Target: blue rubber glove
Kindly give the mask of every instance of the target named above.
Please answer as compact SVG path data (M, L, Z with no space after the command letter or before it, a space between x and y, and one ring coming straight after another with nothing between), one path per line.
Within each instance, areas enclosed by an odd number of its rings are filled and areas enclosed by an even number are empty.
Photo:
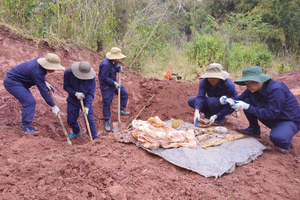
M85 107L84 110L85 111L82 111L83 116L84 116L88 115L89 111L89 108Z
M118 72L122 72L122 66L119 66L118 68Z
M48 90L53 92L54 94L55 91L52 85L47 82L45 82Z
M215 123L213 122L217 119L217 115L214 115L210 117L209 122L210 123Z
M226 104L227 102L227 96L223 96L219 98L221 99L219 100L222 105Z
M198 109L195 110L194 119L194 125L197 127L199 127L199 125L198 121L202 120L201 119L200 114Z
M234 104L229 105L234 109L241 110L247 110L249 107L251 105L242 101L236 101L236 103Z
M85 96L83 93L77 92L76 91L75 96L78 98L76 99L82 100L86 97Z

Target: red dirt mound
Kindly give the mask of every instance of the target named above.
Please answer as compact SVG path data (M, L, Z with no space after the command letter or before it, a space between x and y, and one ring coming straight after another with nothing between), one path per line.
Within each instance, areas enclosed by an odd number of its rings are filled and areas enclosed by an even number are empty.
M88 61L97 73L103 56L91 50L68 44L67 51L63 48L56 50L49 47L45 44L36 45L33 41L25 40L20 36L0 26L0 146L0 193L1 199L125 199L273 199L300 199L300 137L299 133L293 138L291 152L285 155L277 152L274 148L270 151L266 151L253 162L237 168L232 174L228 174L218 179L206 178L196 173L177 167L158 157L150 154L132 144L124 144L116 142L111 134L105 131L101 108L102 100L98 82L94 101L95 119L98 132L100 139L90 142L86 133L73 141L72 147L67 143L58 120L51 111L51 109L44 101L36 87L31 88L37 102L33 125L38 127L40 131L35 135L24 135L19 128L21 121L21 106L18 101L4 89L3 82L6 72L11 68L20 63L51 52L55 53L61 57L62 65L69 69L74 61ZM197 95L198 87L198 82L191 83L182 81L150 79L144 78L130 71L125 65L121 64L124 69L122 81L129 93L128 110L131 114L120 119L128 125L145 105L145 108L138 118L145 120L152 116L159 116L163 121L173 118L191 122L193 118L193 110L187 104L188 97ZM66 100L67 94L63 89L63 72L55 72L46 76L48 82L52 84L56 90L54 97L57 104L61 110L61 117L70 134L71 130L66 121ZM281 74L273 78L283 82L293 89L299 89L300 70ZM238 127L246 127L248 123L243 113L238 119L235 114L228 116L227 128L234 129ZM269 139L269 129L262 125L262 138L258 140L267 146L273 146ZM113 121L117 121L117 98L114 98L112 109ZM85 133L84 119L80 116L80 125ZM237 89L240 94L245 89L238 85Z

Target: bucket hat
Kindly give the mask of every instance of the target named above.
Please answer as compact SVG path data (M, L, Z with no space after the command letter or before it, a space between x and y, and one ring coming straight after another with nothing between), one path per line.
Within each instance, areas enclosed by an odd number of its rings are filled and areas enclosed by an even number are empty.
M258 66L250 66L252 67L245 68L242 73L242 77L234 82L235 83L239 85L246 85L245 82L246 81L254 81L260 83L266 82L267 81L273 77L263 74L261 68Z
M76 62L71 65L71 69L75 77L82 80L86 80L93 79L96 75L95 71L93 69L89 63L85 61L81 61L83 62Z
M37 61L44 69L49 70L65 70L65 68L60 64L61 60L60 60L59 56L56 56L58 55L52 53L48 53L44 58L41 58L37 59Z
M228 78L228 73L224 71L223 70L223 66L220 64L216 63L212 63L208 65L206 69L206 73L199 78L216 78L224 80L227 78Z
M122 54L121 49L117 48L118 47L113 47L110 52L107 53L106 56L109 60L122 59L126 57L126 56Z

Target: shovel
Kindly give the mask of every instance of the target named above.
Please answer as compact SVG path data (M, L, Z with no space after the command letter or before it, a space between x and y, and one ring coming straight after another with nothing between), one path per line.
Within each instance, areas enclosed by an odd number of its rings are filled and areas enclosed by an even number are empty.
M60 114L58 112L57 116L59 120L60 124L62 128L68 143L71 145L72 145L71 140L70 142L69 136L65 127L61 118ZM51 91L48 91L50 95L50 96L54 102L53 96Z
M119 79L119 83L120 87L118 89L118 122L113 122L113 131L114 133L118 133L120 130L125 128L126 127L124 123L121 122L120 117L120 102L121 86L121 76L120 72L118 73Z
M87 117L87 115L84 115L85 121L87 128L89 136L91 141L93 141L93 138L92 137L90 128L89 123ZM84 107L83 100L80 100L81 105L82 109L82 111L84 111Z

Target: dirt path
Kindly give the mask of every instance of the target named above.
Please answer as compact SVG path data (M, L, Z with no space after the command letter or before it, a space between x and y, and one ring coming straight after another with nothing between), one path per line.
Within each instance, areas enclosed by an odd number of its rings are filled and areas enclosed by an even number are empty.
M158 157L150 154L132 144L126 144L115 142L111 134L105 131L101 107L102 101L98 81L94 103L95 117L97 129L100 139L90 143L86 134L72 141L74 145L68 146L58 120L54 116L50 108L44 101L36 88L31 89L37 102L33 124L40 129L39 134L35 135L24 135L19 128L21 121L21 105L3 87L3 80L7 71L12 67L22 62L44 55L48 52L54 52L61 57L63 66L69 69L73 62L85 60L89 62L97 72L103 57L94 51L76 46L68 46L69 52L63 49L54 50L41 43L37 48L34 42L25 40L0 26L0 195L0 199L108 199L210 199L300 199L300 137L299 133L293 138L291 152L286 155L278 153L275 149L266 151L253 162L237 168L234 173L225 175L217 179L204 177L196 173L177 167ZM146 79L129 71L125 65L122 82L129 92L129 104L127 110L131 112L130 116L122 117L122 121L128 124L146 104L147 106L138 119L146 120L151 116L159 116L163 121L171 118L180 119L189 122L193 120L193 111L186 103L188 98L197 94L198 82L194 83L153 79ZM45 77L53 85L56 90L54 97L61 110L61 115L66 126L66 100L67 94L63 89L63 72L56 72ZM290 89L299 89L300 70L281 74L273 78L287 84ZM234 129L248 126L245 116L242 112L239 119L233 114L227 117L227 128ZM269 129L262 125L262 138L258 141L267 146L273 146L269 139ZM114 98L112 109L113 121L117 121L117 98ZM245 89L239 85L236 90L240 93ZM80 124L84 131L84 120L80 117ZM154 99L150 103L146 102L155 94ZM300 102L300 96L296 97ZM66 129L71 132L70 127Z

